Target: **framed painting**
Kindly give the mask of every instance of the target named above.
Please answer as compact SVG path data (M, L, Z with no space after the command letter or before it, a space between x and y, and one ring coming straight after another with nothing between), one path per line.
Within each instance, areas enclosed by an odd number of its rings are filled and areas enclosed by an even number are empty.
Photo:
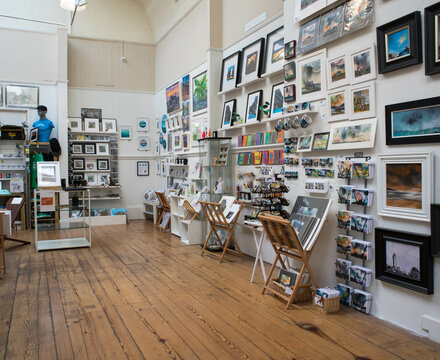
M72 144L72 154L82 154L83 152L83 145L81 144Z
M386 145L392 145L417 144L426 143L433 143L440 142L440 97L436 97L419 100L395 104L385 106L386 126Z
M150 140L149 136L142 136L138 137L138 150L141 151L146 151L150 150Z
M92 133L100 132L99 125L99 119L97 118L86 118L84 119L84 123L85 131L88 132L94 132Z
M378 214L382 216L423 221L430 222L430 205L433 201L433 157L431 153L427 152L425 153L417 153L385 154L379 155L378 180L377 192L378 194Z
M97 170L108 170L110 169L109 164L109 159L97 159Z
M71 132L82 132L82 119L80 118L70 118L69 121L69 128Z
M138 117L137 120L137 131L140 132L145 132L149 131L149 119L145 117Z
M440 257L440 204L431 204L431 255L435 257Z
M131 140L132 136L132 131L131 126L127 125L120 125L119 130L119 138L122 140Z
M97 186L99 185L98 178L98 174L87 173L89 174L85 174L85 178L88 186Z
M137 176L149 176L149 161L137 161Z
M74 158L73 161L73 170L85 170L85 162L84 158Z
M116 134L117 132L117 130L116 119L102 119L102 132L107 133Z
M96 144L92 143L94 144L86 144L88 143L84 144L84 153L87 154L96 154Z
M205 71L200 74L194 77L193 78L192 95L193 111L193 115L197 115L203 113L207 111L208 103L208 84L207 71Z
M279 116L283 114L284 98L283 94L284 88L284 83L282 82L283 83L279 83L272 86L271 103L271 107L270 116L273 117Z
M327 4L327 0L299 0L295 1L295 15L294 22L296 23L310 16L320 10L324 8Z
M94 160L86 160L85 163L85 170L88 171L96 171L97 169L97 164L96 160L92 159Z
M177 151L182 150L182 132L175 132L173 138L174 143L173 146L174 150Z
M60 168L60 163L56 161L47 161L42 162L37 162L37 179L38 187L61 187Z
M168 154L172 154L174 152L173 143L173 135L172 133L168 133L167 136L167 150Z
M356 31L371 24L373 20L373 16L374 0L351 0L346 2L345 6L344 17L344 22L343 35Z
M183 150L189 150L190 144L190 133L183 133L182 138L182 146Z
M318 46L319 32L319 23L320 17L318 17L300 26L299 35L299 53L301 54L311 50Z
M225 128L233 126L232 116L233 114L236 110L236 99L231 99L233 100L226 101L224 104L223 112L222 117L222 128Z
M190 142L191 146L195 147L200 145L198 141L197 140L202 138L203 129L205 125L205 119L202 119L198 118L196 119L192 119L191 122L191 137Z
M96 143L96 154L99 155L109 155L109 143Z
M298 79L299 92L298 101L305 102L326 98L326 73L325 69L326 59L326 49L321 50L303 57L297 61L298 65L298 71L297 75Z
M269 74L277 71L282 69L284 61L284 27L280 27L267 35L266 40L265 68L264 69L265 74Z
M358 50L351 54L351 83L355 84L376 79L377 75L376 64L375 47L375 43L369 46Z
M382 74L404 68L421 63L423 62L422 47L421 20L421 13L416 11L377 28L378 62L379 73Z
M286 43L285 44L284 54L285 60L287 60L292 59L296 57L296 47L297 43L296 40L293 40Z
M350 96L351 120L373 117L376 115L375 96L375 82L371 80L371 82L359 84L350 88Z
M347 60L347 56L344 54L342 54L329 59L327 64L328 68L327 79L328 89L332 89L350 84L350 64Z
M222 68L220 86L220 92L225 92L230 90L236 88L236 87L240 81L240 69L241 51L238 51L222 60Z
M372 118L368 119L354 121L336 122L331 124L330 129L330 137L328 146L328 150L343 150L360 149L373 148L375 143L375 139L377 123L377 118Z
M433 259L430 254L430 250L431 236L382 228L375 228L375 264L376 268L375 275L376 279L429 295L433 294L434 272Z
M181 87L182 97L182 102L189 101L190 99L190 76L188 73L186 76L182 77L182 83Z
M292 84L284 86L284 101L287 102L292 102L296 100L296 89L295 85Z
M350 115L350 101L348 87L336 89L328 93L327 99L328 113L327 121L331 122L343 120L347 120Z
M292 61L284 65L284 79L287 83L296 79L296 65L295 61Z
M5 85L5 103L6 107L23 108L37 108L39 104L39 86L14 85Z
M242 50L241 79L241 83L245 84L260 77L262 68L264 46L265 38L261 38L247 46Z
M440 4L439 2L429 7L425 8L425 75L432 75L436 74L440 72Z
M305 136L300 136L298 142L297 152L307 152L311 151L313 142L313 135L303 135Z
M343 4L321 15L319 30L319 35L318 44L322 45L337 39L342 36L344 16L344 12L345 4Z
M258 90L248 94L247 99L245 122L245 123L249 124L250 123L254 123L260 120L260 107L262 100L262 96L263 92L262 90Z
M166 88L166 100L167 112L168 114L180 109L180 83L178 80L177 82L173 84Z
M315 133L314 135L312 149L313 151L318 150L327 150L329 139L330 134L329 132L326 132L322 133Z

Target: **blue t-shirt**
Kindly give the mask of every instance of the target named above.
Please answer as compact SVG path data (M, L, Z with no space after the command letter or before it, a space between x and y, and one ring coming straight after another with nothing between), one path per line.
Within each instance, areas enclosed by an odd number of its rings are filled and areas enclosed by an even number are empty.
M38 142L49 142L51 132L54 127L54 126L53 122L48 119L42 119L44 120L39 120L33 123L34 128L38 127L39 128L38 135Z

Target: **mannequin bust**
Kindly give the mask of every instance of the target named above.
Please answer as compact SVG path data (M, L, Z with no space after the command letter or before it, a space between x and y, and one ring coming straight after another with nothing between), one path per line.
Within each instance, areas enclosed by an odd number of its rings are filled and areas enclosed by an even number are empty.
M37 108L37 111L40 119L32 124L34 128L39 128L38 135L38 142L49 142L51 132L54 127L54 126L53 122L46 118L47 111L47 107L43 105L39 105Z

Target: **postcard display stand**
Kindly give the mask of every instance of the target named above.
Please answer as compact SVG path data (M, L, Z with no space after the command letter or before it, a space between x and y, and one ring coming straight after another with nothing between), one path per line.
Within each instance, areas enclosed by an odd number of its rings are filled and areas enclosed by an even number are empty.
M67 221L63 221L53 224L39 224L36 212L37 206L36 198L40 196L40 190L35 189L34 194L35 229L35 244L37 252L38 251L86 247L91 247L91 234L90 215L81 217L81 221L73 222ZM79 206L74 208L74 205L55 205L61 213L62 211L71 213L72 210L77 210L82 211L83 214L90 214L90 189L83 189L81 190L69 191L69 198L72 193L77 192L81 192L83 198L88 200L82 202ZM53 190L58 196L64 190ZM60 235L70 235L69 237L57 238ZM55 231L55 236L49 236L52 231ZM49 239L42 239L42 237L49 237Z
M89 180L86 188L90 189L92 193L90 200L95 204L91 210L90 218L94 226L107 225L126 224L126 213L125 209L114 208L115 200L121 199L118 175L119 166L118 159L118 138L116 132L116 128L111 132L104 132L104 123L111 121L116 125L116 119L106 119L100 118L100 109L81 109L82 117L70 119L70 123L77 120L79 123L79 129L73 130L72 125L69 134L69 185L74 187L74 180L83 179ZM84 131L81 129L86 129L86 121L90 120L97 120L97 126L96 131ZM74 212L70 215L75 222L81 215ZM104 208L103 204L109 204L112 208ZM79 201L86 201L88 200L80 197ZM104 164L103 169L100 169L100 164Z
M347 179L347 186L338 188L339 204L346 204L346 211L337 211L338 227L345 230L345 235L340 234L337 238L337 253L344 255L343 259L340 258L336 260L336 276L345 280L345 285L341 283L337 287L341 294L341 304L351 306L357 310L368 314L370 312L371 298L371 294L365 291L371 284L372 270L366 267L366 262L371 259L371 242L366 241L367 234L371 233L373 229L373 220L371 215L366 215L367 211L367 207L372 205L373 201L373 191L368 188L368 180L374 178L374 163L370 163L371 157L365 156L361 153L357 153L354 157L349 157L341 158L338 163L338 178L343 178ZM351 179L360 180L364 180L363 188L351 185ZM350 235L351 232L362 233L362 240L359 240ZM352 211L352 206L363 208L361 214ZM362 265L358 266L352 262L356 259L362 260ZM355 219L361 219L364 223L359 227L359 222ZM352 286L361 287L361 290Z

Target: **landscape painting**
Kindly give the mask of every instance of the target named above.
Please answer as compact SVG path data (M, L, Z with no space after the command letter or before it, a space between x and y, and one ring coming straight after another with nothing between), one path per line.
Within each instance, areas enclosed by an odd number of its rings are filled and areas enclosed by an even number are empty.
M302 95L304 95L316 92L321 91L322 82L321 65L321 61L322 60L319 59L306 63L301 66L302 78L301 91Z
M419 281L421 280L420 257L420 247L393 241L387 240L385 248L386 254L386 272L409 278L413 280Z
M193 92L192 96L193 100L193 116L195 112L203 112L207 109L208 103L208 89L207 85L208 81L207 77L207 73L206 71L193 78Z
M411 55L410 52L410 28L408 24L406 26L386 34L385 36L386 52L386 61L391 62Z
M311 5L317 2L319 0L299 0L302 2L300 3L301 11L303 11L304 10Z
M362 89L364 90L354 91L353 94L353 100L352 98L353 104L352 110L354 114L358 113L366 112L370 111L370 96L369 89Z
M371 56L370 51L367 51L353 56L353 69L354 77L357 78L367 75L371 74Z
M180 95L179 97L180 91L180 86L179 82L177 82L172 85L166 89L166 95L167 113L170 113L175 111L179 109L180 107Z
M346 78L346 73L345 58L344 56L342 57L330 62L331 80L332 82L336 82L342 80Z
M432 135L436 136L440 135L440 105L434 105L436 106L431 106L391 112L392 138L398 138L413 137L417 136Z
M386 165L386 206L393 207L422 210L422 163L398 163L400 164L390 163Z
M332 144L349 144L356 143L369 142L371 138L373 125L371 124L367 124L363 125L347 126L342 126L334 129L333 135Z
M330 96L330 106L331 116L341 115L345 114L345 91L340 92L342 93L337 93L333 95Z

